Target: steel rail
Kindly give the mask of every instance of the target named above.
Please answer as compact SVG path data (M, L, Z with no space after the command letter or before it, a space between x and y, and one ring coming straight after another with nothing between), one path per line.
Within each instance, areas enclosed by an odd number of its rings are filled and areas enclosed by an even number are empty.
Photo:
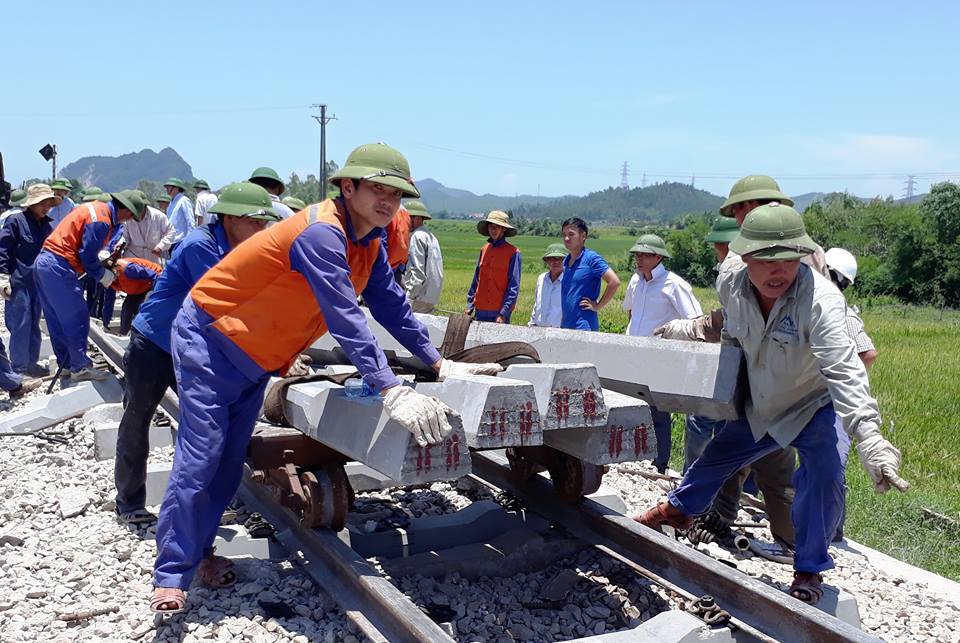
M274 501L268 489L250 481L250 469L246 465L239 495L251 510L260 513L277 529L277 537L316 582L331 595L350 620L355 623L366 637L378 642L434 643L454 640L413 602L332 532L301 527L299 516ZM104 331L95 325L91 325L89 337L111 365L119 372L123 373L123 353ZM176 423L179 413L177 395L167 390L160 405Z
M588 498L576 505L564 503L555 496L549 482L539 475L521 486L512 480L509 466L482 452L473 452L473 473L502 489L509 491L525 502L532 511L563 526L575 536L589 543L606 547L695 596L713 595L720 606L738 620L749 624L767 636L780 640L810 643L854 642L859 643L882 643L881 639L873 636L674 540Z

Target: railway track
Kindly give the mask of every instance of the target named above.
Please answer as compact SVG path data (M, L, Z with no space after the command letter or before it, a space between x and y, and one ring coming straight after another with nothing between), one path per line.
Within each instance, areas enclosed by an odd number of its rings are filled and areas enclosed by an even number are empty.
M738 640L818 642L874 642L881 640L753 578L586 498L575 505L559 500L548 481L540 475L519 483L505 458L486 452L473 452L473 480L494 490L511 492L532 511L671 592L693 601L705 595L717 597L716 604L730 615L729 625L739 631ZM328 590L346 614L370 640L381 642L406 641L422 643L453 640L443 628L330 530L302 527L300 516L276 502L270 490L252 480L252 469L246 468L239 495L248 508L263 515L276 529L276 537L317 583ZM123 373L122 352L102 329L91 325L90 338L114 370ZM176 422L179 411L175 394L167 392L160 405Z

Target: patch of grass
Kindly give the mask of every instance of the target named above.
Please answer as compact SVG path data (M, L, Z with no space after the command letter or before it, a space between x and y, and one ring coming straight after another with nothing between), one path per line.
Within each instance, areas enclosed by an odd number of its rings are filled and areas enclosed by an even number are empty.
M902 475L914 485L906 495L893 491L879 497L874 491L853 450L846 475L849 486L846 535L897 558L960 581L960 531L945 529L922 519L922 508L928 508L960 520L960 362L955 358L960 341L960 312L900 305L886 301L864 300L862 317L880 355L869 376L885 422L884 433L903 453ZM461 313L483 238L475 231L475 222L438 221L431 224L443 248L446 278L439 309ZM511 239L524 256L520 297L511 323L526 324L532 308L536 276L545 269L539 257L553 238L520 236ZM587 243L602 255L615 266L635 241L622 230L602 228L599 239ZM600 313L601 331L623 333L628 319L620 304L629 274L620 274L623 284L613 303ZM683 416L674 415L674 439L671 466L679 471L682 465ZM705 312L718 306L715 292L711 289L693 289Z

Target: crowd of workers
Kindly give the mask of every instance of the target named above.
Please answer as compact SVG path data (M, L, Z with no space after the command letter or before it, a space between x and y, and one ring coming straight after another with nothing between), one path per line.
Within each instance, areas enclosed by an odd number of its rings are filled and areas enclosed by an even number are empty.
M40 317L44 317L63 386L110 376L92 365L86 350L91 315L110 327L116 292L125 293L118 332L131 334L125 360L125 407L118 434L115 468L117 518L132 525L158 520L153 610L169 614L182 610L193 577L213 587L228 587L238 579L229 560L215 555L212 546L220 517L238 488L246 450L270 377L308 372L299 354L327 331L335 337L371 391L382 395L385 410L422 445L438 443L450 432L450 407L400 382L370 330L360 304L406 348L443 378L452 374L496 374L497 364L462 364L442 359L415 313L434 311L444 279L441 250L404 155L383 143L358 146L330 182L339 195L311 205L283 195L286 186L273 169L263 166L215 194L204 180L194 182L195 203L180 178L167 179L155 208L142 191L83 189L79 206L69 198L74 188L65 178L14 193L14 208L0 215L0 293L5 298L10 357L0 344L0 384L13 398L37 387L51 369L40 364ZM629 249L636 264L623 296L628 335L666 340L738 343L745 354L749 393L743 419L726 422L699 416L686 417L684 476L668 498L636 518L646 526L701 527L721 538L730 536L745 481L752 475L764 495L776 556L795 566L791 595L812 603L822 596L820 573L833 566L827 547L843 528L845 468L851 440L878 490L908 488L899 475L900 453L881 435L879 410L869 388L867 369L877 355L862 322L841 294L856 278L856 259L842 248L825 252L805 232L803 220L772 178L754 174L736 183L705 241L715 248L720 309L704 313L689 284L663 264L672 257L662 237L646 233ZM612 302L621 282L613 268L587 244L590 229L581 218L562 222L562 239L545 250L529 325L598 332L600 311ZM466 297L466 311L479 321L510 324L520 291L522 256L509 239L518 233L507 213L494 210L476 225L483 243ZM158 518L144 508L149 425L166 389L176 389L180 403L179 427L171 476ZM658 447L654 465L664 472L671 452L671 414L651 407Z

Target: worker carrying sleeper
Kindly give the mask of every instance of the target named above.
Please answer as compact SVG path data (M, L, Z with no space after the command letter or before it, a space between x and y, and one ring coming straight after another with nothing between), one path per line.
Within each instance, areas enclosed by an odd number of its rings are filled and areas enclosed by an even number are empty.
M270 376L287 373L302 352L329 330L372 390L383 396L384 410L422 445L441 442L452 429L446 415L455 413L440 401L402 385L389 366L356 300L361 294L373 317L416 357L434 368L440 377L463 374L494 374L502 369L498 364L461 364L442 359L423 325L417 320L390 267L380 234L399 210L401 196L419 197L405 156L383 143L358 146L330 182L339 187L342 196L312 205L240 244L196 282L176 317L171 336L180 407L179 429L172 471L159 516L152 610L166 614L183 610L186 590L203 561L205 583L223 588L238 580L227 559L213 556L212 545L221 515L239 486L244 458Z

